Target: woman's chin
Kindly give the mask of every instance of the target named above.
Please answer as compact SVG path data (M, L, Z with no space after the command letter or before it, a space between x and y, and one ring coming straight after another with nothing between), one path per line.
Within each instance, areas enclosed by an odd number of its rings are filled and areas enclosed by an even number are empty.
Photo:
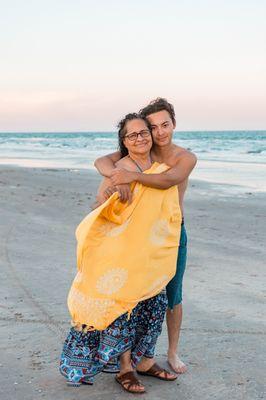
M134 149L134 153L138 154L142 154L149 153L151 150L151 146L139 146Z

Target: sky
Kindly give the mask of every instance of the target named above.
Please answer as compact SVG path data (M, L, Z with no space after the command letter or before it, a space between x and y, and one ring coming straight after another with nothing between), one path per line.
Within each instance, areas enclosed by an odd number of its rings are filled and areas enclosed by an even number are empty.
M164 97L176 107L177 130L266 130L266 1L252 0L210 0L153 0L108 0L63 0L14 0L0 1L0 132L107 131L114 130L117 123L126 113L137 111L156 97Z

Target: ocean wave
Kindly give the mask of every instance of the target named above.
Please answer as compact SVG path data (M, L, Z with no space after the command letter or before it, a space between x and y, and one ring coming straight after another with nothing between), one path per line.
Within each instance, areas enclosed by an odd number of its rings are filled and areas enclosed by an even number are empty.
M250 150L245 153L247 154L260 154L264 152L266 150L264 149L259 149L255 150Z
M97 138L95 138L94 141L105 142L103 141L109 142L107 141L112 142L113 142L117 140L117 138L115 137L112 138L102 137L103 138L99 137Z
M40 158L44 155L51 160L63 157L66 159L84 159L94 159L100 156L117 150L118 145L117 140L117 134L114 132L88 132L86 133L42 133L14 134L0 133L0 157L6 156L15 157L31 157L35 154L36 158ZM266 132L257 132L176 132L174 135L174 143L182 147L187 148L194 152L200 160L209 160L258 163L266 163Z

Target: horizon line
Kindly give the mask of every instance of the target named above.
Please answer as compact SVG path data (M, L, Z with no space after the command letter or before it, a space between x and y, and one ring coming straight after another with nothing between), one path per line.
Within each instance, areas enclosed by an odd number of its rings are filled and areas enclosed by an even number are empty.
M100 131L92 130L79 130L75 131L73 130L67 131L69 130L63 131L47 131L41 130L43 131L0 131L0 134L39 134L43 133L54 134L60 134L71 133L76 134L89 133L93 133L97 134L102 133L117 133L116 129L115 131L107 130L98 130ZM266 128L264 129L230 129L220 130L222 129L216 130L212 129L202 130L194 130L196 129L190 130L174 130L174 133L183 133L210 132L255 132L253 131L260 132L266 132Z

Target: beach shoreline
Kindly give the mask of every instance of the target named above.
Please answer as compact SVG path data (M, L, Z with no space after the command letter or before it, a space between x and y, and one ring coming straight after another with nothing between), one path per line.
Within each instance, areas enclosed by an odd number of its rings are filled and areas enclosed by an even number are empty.
M79 223L90 211L100 179L95 171L49 168L26 168L10 166L0 166L1 249L0 253L1 301L0 331L2 348L0 393L7 399L73 399L73 395L81 399L110 399L110 391L115 399L122 399L126 397L115 382L112 375L105 374L97 377L94 387L83 387L74 391L66 387L65 382L58 372L59 357L63 341L69 328L69 317L66 304L67 293L76 271L76 252L75 229ZM184 317L180 347L181 354L189 368L189 373L179 377L177 382L169 385L146 378L145 383L149 392L144 399L210 399L242 399L253 400L263 395L264 363L263 351L266 333L265 318L265 244L265 206L266 194L248 190L236 196L232 186L192 179L186 197L185 220L189 241L188 263L184 284ZM165 326L157 347L157 355L160 362L166 365L167 336Z
M224 184L228 190L228 185L232 185L234 195L241 195L247 191L266 192L266 183L265 179L266 171L266 131L200 131L174 132L172 142L197 154L198 162L191 176L194 179L212 183ZM2 133L0 135L0 165L8 165L31 168L52 169L94 170L94 162L97 158L117 150L117 132L72 132L50 133L46 132L34 133Z

